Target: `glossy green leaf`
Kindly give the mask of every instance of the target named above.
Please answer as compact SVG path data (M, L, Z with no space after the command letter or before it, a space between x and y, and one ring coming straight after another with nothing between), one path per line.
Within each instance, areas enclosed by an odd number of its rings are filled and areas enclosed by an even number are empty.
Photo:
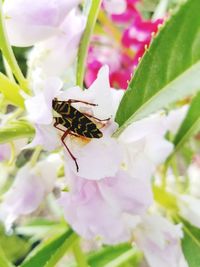
M186 259L188 263L189 267L199 267L200 265L200 229L197 228L184 221L184 237L182 240L182 248Z
M90 253L90 254L87 258L88 263L90 267L100 267L109 265L114 267L115 266L124 266L125 262L131 262L131 266L137 266L137 265L141 258L141 254L135 251L135 249L129 244L119 244L121 245L111 246L106 246L96 252ZM74 263L69 265L69 267L79 267Z
M119 106L116 117L116 121L120 127L115 134L117 136L132 122L142 118L154 112L187 95L195 93L196 91L200 89L200 19L199 12L200 4L199 0L189 0L183 4L176 13L171 16L171 17L160 30L159 34L154 39L150 47L143 57L129 85L128 89L125 93Z
M46 240L33 251L29 255L22 264L21 267L36 267L52 266L50 265L45 265L51 260L54 255L59 253L59 251L66 242L70 240L75 234L71 231L73 230L70 230L66 231L60 235L51 239ZM70 244L69 244L67 245L72 245Z
M0 143L5 143L18 139L27 137L27 138L35 136L34 135L35 131L31 124L24 120L17 120L19 121L14 121L0 128Z
M172 154L173 155L170 155L169 159L181 148L186 141L200 129L200 93L198 93L196 97L193 100L187 113L185 118L180 127L177 134L176 135L173 144L174 142L174 150Z
M22 96L20 94L20 88L17 84L10 81L4 74L0 73L0 92L5 96L6 100L12 104L19 107L24 108L24 100Z

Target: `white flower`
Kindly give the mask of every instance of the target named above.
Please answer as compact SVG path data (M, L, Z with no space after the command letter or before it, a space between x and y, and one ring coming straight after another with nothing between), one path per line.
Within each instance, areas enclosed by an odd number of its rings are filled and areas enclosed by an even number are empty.
M185 195L179 195L178 199L178 203L180 215L192 224L197 227L200 228L200 208L199 210L200 204L200 199L198 199L192 196L183 194Z
M33 0L6 0L4 3L3 8L5 19L6 26L9 39L12 45L19 46L30 46L38 42L46 39L60 32L59 26L61 25L65 18L68 12L73 8L77 6L80 0Z
M59 202L62 205L67 222L71 225L73 229L86 239L93 239L98 238L105 244L114 244L129 241L131 237L132 230L137 225L140 220L140 216L138 215L144 214L153 201L151 190L142 180L131 177L126 171L118 171L114 177L106 177L98 182L80 178L79 176L72 173L68 173L68 177L70 177L69 186L69 192L63 193Z
M63 142L64 147L70 168L76 173L78 168L78 175L83 178L87 179L98 180L107 177L113 177L123 166L134 177L140 177L145 180L150 182L150 178L158 165L163 162L172 150L172 144L166 140L164 136L167 130L166 129L164 116L158 114L134 123L126 129L122 135L117 139L112 137L112 135L118 126L114 121L116 110L123 93L110 88L109 79L108 67L104 66L100 70L96 79L89 89L82 90L78 87L69 88L65 91L59 91L61 85L59 81L54 78L47 80L44 91L36 94L36 96L26 100L26 105L29 115L30 120L36 124L36 137L31 145L41 144L45 149L50 150L56 148L60 143L60 136L64 134L58 130L59 137L52 125L53 120L52 113L52 100L56 97L60 100L66 101L70 99L74 99L78 102L70 104L90 118L97 126L104 136L99 138L93 138L75 137L69 133ZM67 149L71 151L76 162L68 152ZM41 109L39 113L37 112L39 108ZM95 104L96 106L90 105Z
M86 17L80 14L74 9L67 15L67 16L63 22L60 26L60 32L52 37L46 40L35 45L32 51L30 52L28 60L29 72L29 79L31 79L32 73L39 68L42 72L44 77L54 76L65 77L67 70L74 61L77 54L78 47L81 36L85 27Z
M15 179L12 185L9 190L5 193L3 197L3 201L0 206L0 217L5 224L8 229L12 224L20 215L24 215L29 214L38 208L38 207L46 195L52 191L56 177L56 172L58 167L61 162L60 158L56 155L51 155L45 160L39 162L32 168L29 163L27 164L19 170Z
M187 169L187 174L189 178L189 191L191 195L195 197L200 198L200 171L199 156L197 156L197 160L189 166L188 171Z
M188 266L184 258L181 248L180 240L183 236L180 225L174 225L168 221L164 218L158 215L147 215L142 218L141 225L140 223L134 233L135 241L139 248L143 251L147 261L150 267L186 267Z
M169 112L169 113L166 118L166 121L168 130L174 134L176 134L176 133L178 130L185 117L188 110L189 105L185 105L180 108L175 109Z
M165 161L166 157L173 151L173 144L166 140L164 136L167 131L166 120L165 116L159 113L133 123L120 135L119 140L125 145L126 149L126 156L125 165L127 165L127 169L137 177L142 177L143 179L150 178L155 171L157 166Z
M33 147L37 145L41 145L47 150L53 150L60 145L60 140L56 130L53 126L52 105L52 100L58 95L63 83L61 80L55 77L51 77L43 82L43 91L36 92L35 96L29 97L25 100L25 104L28 114L28 118L31 122L35 123L36 133L34 138L32 142L26 147Z

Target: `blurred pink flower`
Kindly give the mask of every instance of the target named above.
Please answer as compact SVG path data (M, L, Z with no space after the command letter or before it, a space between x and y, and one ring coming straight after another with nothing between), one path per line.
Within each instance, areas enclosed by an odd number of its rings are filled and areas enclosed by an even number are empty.
M126 7L125 11L119 14L110 15L110 18L114 24L114 27L118 27L118 31L121 31L121 39L118 44L112 37L112 33L106 36L102 35L96 35L93 37L93 41L89 51L88 60L88 69L86 73L85 80L87 86L89 86L96 78L97 73L101 66L105 64L109 65L110 69L110 80L111 86L117 88L126 89L129 80L130 80L134 70L134 67L138 65L138 61L143 55L145 51L145 47L148 46L151 40L152 36L151 34L157 32L158 26L163 21L161 20L154 21L148 20L144 20L141 16L135 5L138 1L127 0ZM106 29L106 24L101 26ZM113 5L115 1L109 3Z
M59 1L51 0L5 0L4 3L3 8L5 19L6 26L9 39L12 45L19 46L30 46L38 42L46 39L59 32L60 31L59 27L64 20L66 16L72 8L76 7L81 1L79 0L57 0Z

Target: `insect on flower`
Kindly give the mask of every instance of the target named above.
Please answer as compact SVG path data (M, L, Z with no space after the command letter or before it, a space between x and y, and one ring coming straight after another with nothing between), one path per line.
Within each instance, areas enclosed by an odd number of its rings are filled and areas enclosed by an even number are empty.
M56 98L54 98L52 102L52 105L54 113L53 116L55 120L54 127L59 130L63 132L63 135L61 136L61 140L71 157L74 161L76 165L77 172L79 171L79 167L77 161L77 160L65 143L65 139L68 135L72 135L78 137L83 137L91 139L94 138L100 138L104 135L103 134L99 129L95 123L95 122L92 121L102 122L101 123L104 121L108 121L110 118L102 120L95 117L89 114L83 112L83 113L78 110L71 105L73 103L82 103L87 105L96 106L98 105L91 103L89 103L84 101L72 99L70 99L66 101L61 101Z

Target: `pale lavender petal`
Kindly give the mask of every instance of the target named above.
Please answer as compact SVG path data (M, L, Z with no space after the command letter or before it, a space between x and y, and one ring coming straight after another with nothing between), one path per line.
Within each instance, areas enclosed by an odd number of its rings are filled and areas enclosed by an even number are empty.
M67 13L81 1L76 0L72 1L64 0L54 1L56 0L34 0L36 1L28 0L6 0L3 8L6 19L5 21L9 39L12 45L19 46L29 46L46 39L51 36L56 34L59 32L59 28L58 28L63 21Z
M51 151L59 147L61 144L60 138L58 134L56 129L52 126L54 125L35 125L35 128L36 132L34 138L30 144L23 148L32 148L38 145L41 145L45 150L50 151Z

